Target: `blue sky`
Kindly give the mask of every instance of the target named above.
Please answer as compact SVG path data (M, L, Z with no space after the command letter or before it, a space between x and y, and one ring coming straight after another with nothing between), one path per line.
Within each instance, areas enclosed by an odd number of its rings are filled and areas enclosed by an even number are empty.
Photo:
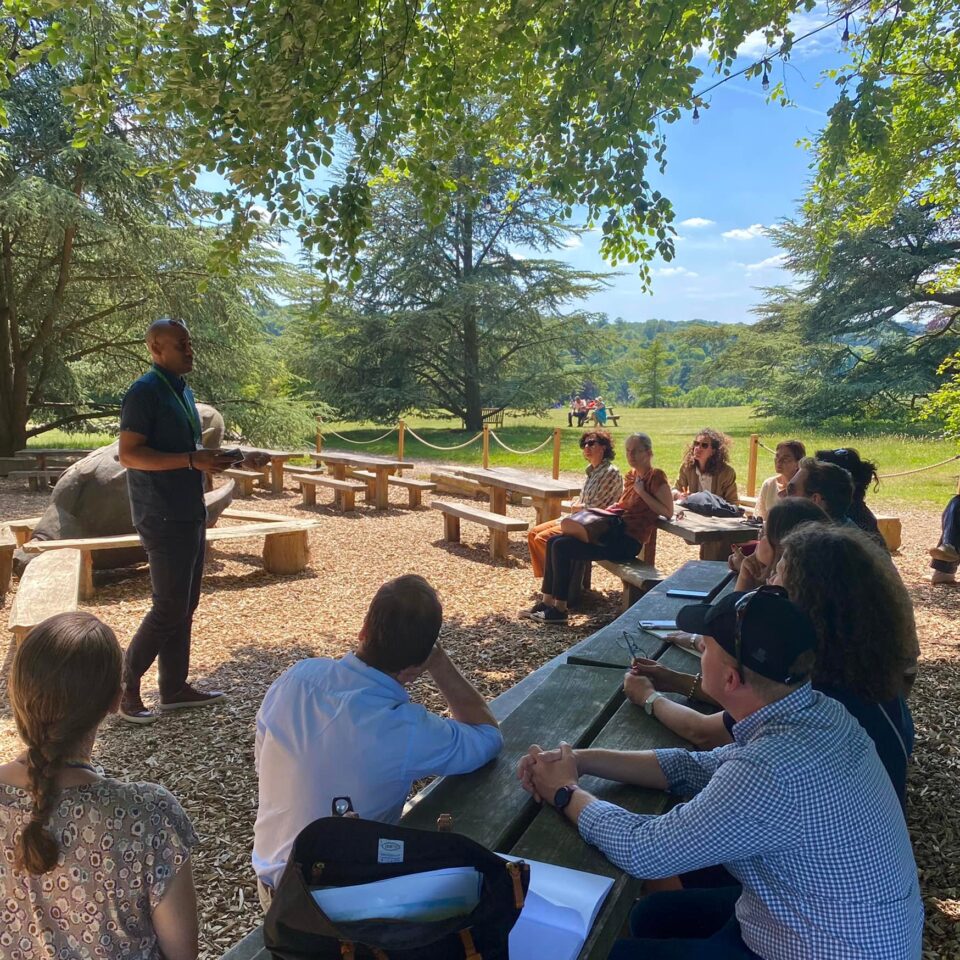
M842 23L797 44L787 65L774 61L771 80L783 79L796 106L785 108L765 101L759 78L730 80L708 96L709 106L695 125L688 116L667 128L667 173L656 185L674 204L678 234L675 259L668 265L659 260L654 268L652 293L644 292L640 281L625 264L606 289L583 303L587 308L630 321L654 317L675 321L699 318L723 322L754 321L751 308L763 299L758 288L788 281L791 276L778 265L778 251L763 229L796 211L810 177L810 154L796 145L800 139L813 138L826 122L826 111L836 99L837 89L832 80L821 83L822 70L842 64ZM600 233L588 232L560 256L576 267L600 271L610 269L599 255ZM824 8L819 7L793 20L797 36L832 19ZM760 59L765 51L761 37L749 37L734 70ZM713 81L706 73L701 88Z

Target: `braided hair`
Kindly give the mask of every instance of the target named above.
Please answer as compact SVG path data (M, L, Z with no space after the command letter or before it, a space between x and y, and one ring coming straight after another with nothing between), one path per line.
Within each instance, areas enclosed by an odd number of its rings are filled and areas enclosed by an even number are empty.
M48 828L59 793L56 781L65 761L104 718L120 691L122 656L115 634L106 624L90 614L77 612L52 616L33 629L18 647L13 659L8 683L10 704L20 737L27 747L27 772L29 788L33 803L30 820L15 843L15 865L19 870L36 875L44 874L58 863L59 844Z

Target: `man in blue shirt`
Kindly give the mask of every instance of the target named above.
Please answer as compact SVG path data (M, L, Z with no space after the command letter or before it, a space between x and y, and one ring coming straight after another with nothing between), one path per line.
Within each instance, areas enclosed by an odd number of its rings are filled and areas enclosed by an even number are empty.
M837 701L813 690L807 680L816 643L812 624L779 587L765 587L732 600L683 608L677 618L678 628L703 635L702 687L734 717L733 743L704 753L675 749L635 752L562 748L545 754L535 747L520 762L519 775L526 789L555 806L576 824L582 837L628 873L638 877L660 878L722 864L741 885L728 888L659 892L641 900L630 921L635 940L619 942L611 955L616 960L678 958L797 960L920 960L924 914L909 837L897 796L867 734ZM577 787L577 777L587 774L673 792L691 798L659 816L634 815Z
M266 907L280 877L297 834L316 819L329 815L335 797L349 797L359 817L397 823L413 782L428 775L468 773L493 759L503 746L499 728L483 697L460 673L437 642L443 614L437 594L422 577L407 574L383 585L375 596L364 619L356 652L337 660L318 658L303 660L286 671L268 690L257 717L255 756L260 785L253 856L262 901ZM411 702L405 688L425 672L430 675L449 707L452 719L442 718Z
M126 468L132 518L148 556L154 603L126 650L123 675L123 692L119 715L130 723L150 723L158 717L144 706L140 691L141 677L156 659L159 663L160 710L170 710L207 705L224 697L220 692L200 692L187 683L192 618L199 601L205 549L206 506L204 500L204 475L219 472L231 466L232 456L202 447L200 419L192 392L182 377L193 369L193 354L189 331L180 321L164 319L151 324L145 337L154 365L129 388L122 405L118 460Z

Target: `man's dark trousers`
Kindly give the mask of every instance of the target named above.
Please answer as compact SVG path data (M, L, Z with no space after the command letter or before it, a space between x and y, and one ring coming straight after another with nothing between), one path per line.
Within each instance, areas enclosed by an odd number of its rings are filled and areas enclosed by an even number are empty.
M193 615L199 601L205 554L205 522L202 518L195 521L173 521L149 516L136 528L147 553L151 576L153 604L127 648L124 664L124 689L139 691L140 679L155 659L159 659L159 688L161 703L175 696L185 688L189 668L190 642Z
M947 544L960 550L960 494L950 500L942 515L942 534L938 545ZM930 562L930 567L941 572L956 573L958 567L956 563L934 559Z

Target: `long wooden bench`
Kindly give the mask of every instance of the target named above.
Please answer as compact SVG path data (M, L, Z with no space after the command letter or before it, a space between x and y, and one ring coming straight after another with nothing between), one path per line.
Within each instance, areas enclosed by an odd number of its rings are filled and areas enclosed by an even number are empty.
M409 495L409 506L413 508L421 506L422 502L422 494L425 492L432 492L436 490L436 484L432 482L397 476L389 476L387 485L400 487L406 489Z
M264 568L270 573L287 574L303 571L309 558L308 532L319 525L317 521L305 519L295 520L284 520L208 528L206 532L207 544L224 540L264 537L263 556ZM94 592L93 573L93 554L99 550L130 549L141 545L138 534L107 537L43 541L31 540L23 544L25 552L42 554L51 551L77 548L82 554L80 598L84 600L91 598Z
M444 514L444 539L451 542L460 542L460 519L487 526L490 530L490 552L493 559L506 558L508 545L508 533L512 531L526 531L530 524L526 521L445 501L433 501L431 506Z
M16 541L16 546L19 547L26 541L30 539L33 531L41 519L38 515L37 517L24 518L12 521L8 521L6 525L14 536Z
M12 571L13 554L18 544L15 536L8 525L0 526L0 599L8 592Z
M316 504L316 488L319 486L335 490L335 504L345 512L353 511L355 507L355 497L358 492L366 492L368 488L365 482L346 479L340 480L332 477L303 474L292 474L291 479L300 484L303 506L312 506Z
M236 484L237 495L242 498L253 496L255 482L262 480L263 476L262 472L231 468L223 471L222 475L230 478L234 480Z
M38 470L23 470L11 471L7 476L12 479L26 479L30 490L36 492L40 492L40 484L42 480L45 486L49 485L51 481L56 482L67 468L62 468Z
M80 597L83 562L82 552L78 549L62 549L40 555L31 561L20 580L18 589L9 615L8 626L13 633L17 644L40 622L56 614L76 611Z
M595 561L605 569L621 579L623 588L621 608L624 612L646 593L664 579L664 575L654 566L637 560L624 562L605 560Z

